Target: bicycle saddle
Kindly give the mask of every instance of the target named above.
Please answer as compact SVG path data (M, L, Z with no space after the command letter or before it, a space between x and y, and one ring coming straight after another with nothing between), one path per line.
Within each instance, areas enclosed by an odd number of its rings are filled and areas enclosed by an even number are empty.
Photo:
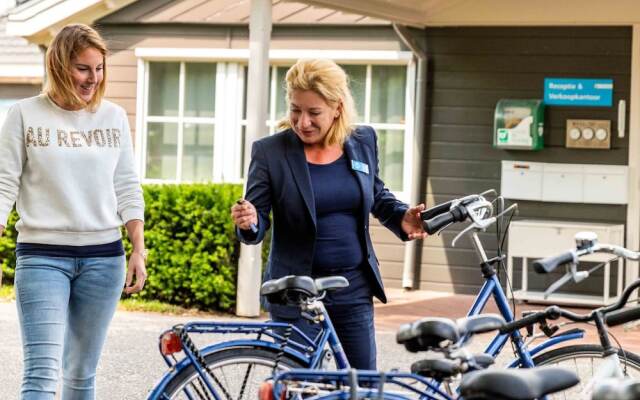
M595 389L592 395L592 400L632 400L640 398L640 380L632 379L607 379L596 385Z
M461 396L466 400L501 400L505 399L514 400L534 400L546 395L566 389L577 384L579 380L575 373L561 368L553 367L538 367L530 369L495 370L477 371L464 375L459 387Z
M281 304L289 304L298 305L300 302L312 297L317 297L323 291L347 287L349 284L347 279L341 276L334 276L319 278L315 280L308 276L298 276L290 275L281 278L269 280L263 283L260 292L260 294L265 296L270 303Z
M397 342L404 345L408 351L415 352L444 347L451 343L455 343L459 341L462 336L485 332L498 329L504 324L504 319L498 315L492 314L484 314L460 319L455 322L449 319L443 318L426 318L407 324L402 325L398 331L396 337Z
M451 319L431 317L433 318L426 318L407 324L403 324L399 329L396 335L396 340L398 344L403 344L408 351L415 352L444 347L450 343L456 343L460 338L456 324Z
M411 373L441 381L445 379L456 375L461 372L461 367L460 362L440 357L438 358L434 357L432 358L428 358L414 362L411 366Z

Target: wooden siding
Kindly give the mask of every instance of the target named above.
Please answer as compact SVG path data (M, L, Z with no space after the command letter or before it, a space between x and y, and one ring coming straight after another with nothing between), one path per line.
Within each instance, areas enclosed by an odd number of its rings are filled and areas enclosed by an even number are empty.
M491 188L500 189L501 159L561 163L628 164L628 138L613 137L611 150L565 149L565 119L609 119L615 128L617 121L617 102L621 99L630 100L631 29L623 27L551 27L546 28L429 28L423 31L429 62L428 95L425 150L425 168L422 172L426 183L425 194L427 204L432 205L458 196ZM545 148L539 152L500 150L492 148L493 113L496 102L502 98L543 98L543 82L545 77L610 78L614 81L614 106L601 108L547 106L545 118ZM470 243L465 240L452 249L450 242L455 232L451 231L424 241L420 272L421 289L448 290L460 293L474 293L482 282L477 260ZM626 206L518 201L520 212L518 218L552 219L592 222L626 223ZM596 291L602 284L601 277L591 278L588 284L575 290ZM494 250L496 241L495 232L482 235L483 242Z
M42 89L42 85L18 84L0 84L0 99L19 99L26 98L38 95Z

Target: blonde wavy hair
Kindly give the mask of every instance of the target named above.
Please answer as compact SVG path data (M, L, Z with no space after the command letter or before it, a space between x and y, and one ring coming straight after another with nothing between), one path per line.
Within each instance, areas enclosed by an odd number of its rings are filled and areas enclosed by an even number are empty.
M326 59L308 59L306 60L299 60L287 71L285 79L287 105L290 106L291 95L294 90L311 90L320 95L329 106L338 106L339 114L333 123L324 139L324 145L338 144L342 146L347 138L353 131L353 123L356 117L354 101L349 87L347 74L334 61ZM283 129L292 128L292 124L288 116L279 122L278 128Z
M62 100L64 105L76 109L87 109L92 112L97 109L104 95L107 69L106 64L107 47L102 37L92 28L83 24L71 24L64 27L54 38L47 50L45 58L47 77L44 91L49 97ZM93 97L89 102L84 101L76 93L71 73L72 61L87 48L93 48L99 51L103 56L103 79L97 87Z

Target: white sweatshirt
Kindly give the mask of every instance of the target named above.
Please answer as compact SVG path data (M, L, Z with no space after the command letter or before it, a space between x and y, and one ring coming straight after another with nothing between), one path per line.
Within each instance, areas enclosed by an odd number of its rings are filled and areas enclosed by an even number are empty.
M126 114L122 108L104 99L96 112L63 110L45 95L39 95L19 102L10 108L0 134L0 223L4 226L15 201L20 219L15 227L19 231L17 242L82 246L108 243L121 239L120 226L130 220L144 218L144 202L138 177L134 165L131 137Z

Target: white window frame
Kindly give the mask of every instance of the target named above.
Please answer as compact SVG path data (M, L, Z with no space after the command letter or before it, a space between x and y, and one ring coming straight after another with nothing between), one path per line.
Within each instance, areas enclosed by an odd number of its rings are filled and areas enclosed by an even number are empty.
M213 182L240 182L241 140L241 130L246 121L242 119L244 78L243 68L248 64L249 49L163 48L136 48L135 52L138 62L136 131L136 158L140 176L144 176L146 169L146 156L147 122L162 122L165 117L148 119L147 100L149 62L158 61L181 62L181 80L184 80L184 63L202 61L219 63L217 69L215 118L211 118L211 123L215 124ZM318 50L272 49L269 53L270 65L277 66L294 62L301 58L329 58L340 64L367 65L367 75L365 101L370 102L371 86L371 69L373 65L406 65L407 71L405 105L405 124L370 123L369 104L365 104L365 116L361 123L370 125L375 129L404 129L403 187L401 191L394 191L395 196L408 202L411 189L413 154L412 146L414 133L414 114L413 103L416 69L411 52L378 50ZM272 82L270 95L271 103L267 124L270 134L275 130L275 87L276 69L269 78ZM177 163L181 165L181 126L179 122L179 151ZM143 182L154 183L171 183L167 180L147 179L143 178ZM189 122L188 118L179 115L178 121ZM183 102L183 92L179 95ZM181 92L185 85L181 84Z

